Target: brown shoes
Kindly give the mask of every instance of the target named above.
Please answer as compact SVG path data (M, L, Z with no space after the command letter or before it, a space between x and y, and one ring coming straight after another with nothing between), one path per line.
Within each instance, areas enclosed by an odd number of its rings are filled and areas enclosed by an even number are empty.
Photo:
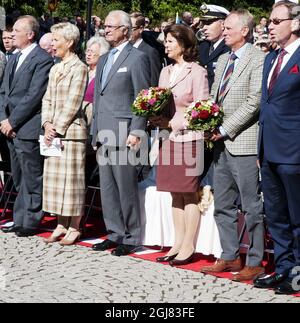
M203 273L208 273L227 272L237 272L241 270L242 268L242 264L240 258L237 259L229 261L221 259L219 259L213 264L215 265L202 267L200 271Z
M232 280L235 281L247 281L254 280L257 278L261 276L265 273L265 269L263 267L257 266L245 266L239 273L233 276Z

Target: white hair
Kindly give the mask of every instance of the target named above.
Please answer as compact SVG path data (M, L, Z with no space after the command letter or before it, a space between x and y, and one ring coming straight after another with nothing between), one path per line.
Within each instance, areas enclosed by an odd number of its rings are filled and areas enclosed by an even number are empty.
M131 35L132 25L131 19L129 13L128 15L125 11L119 10L114 10L110 12L109 12L108 16L118 16L120 19L120 24L126 26L124 27L128 28L128 32L129 36Z
M95 36L91 38L90 38L88 42L87 43L86 48L88 48L95 44L98 44L100 48L100 56L101 56L108 52L110 48L110 44L107 41L103 36Z
M62 35L65 39L67 41L73 41L73 47L72 45L73 50L75 49L79 41L80 37L80 33L78 27L68 22L62 22L64 23L59 23L51 27L51 32L54 33L58 33Z

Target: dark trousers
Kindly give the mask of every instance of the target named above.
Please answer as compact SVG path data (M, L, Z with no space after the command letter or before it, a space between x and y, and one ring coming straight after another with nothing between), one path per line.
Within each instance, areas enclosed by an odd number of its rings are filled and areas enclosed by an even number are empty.
M42 218L42 189L43 167L43 157L40 155L39 144L37 140L25 140L15 139L8 143L10 151L12 173L15 186L18 193L13 210L13 217L15 225L27 229L37 229Z
M300 165L291 165L275 164L263 159L262 166L262 187L264 195L266 218L270 233L274 242L274 255L276 268L276 272L280 274L284 273L288 273L292 276L291 269L296 266L300 266Z

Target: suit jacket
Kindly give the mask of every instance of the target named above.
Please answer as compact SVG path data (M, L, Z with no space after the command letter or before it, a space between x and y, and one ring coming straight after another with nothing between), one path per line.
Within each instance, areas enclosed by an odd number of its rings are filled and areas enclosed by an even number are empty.
M44 125L47 121L53 124L57 133L61 135L64 139L71 140L82 140L87 139L87 122L82 108L82 104L84 97L87 84L88 74L88 68L76 55L72 59L66 62L61 62L53 66L50 72L47 90L43 99L42 112L42 125Z
M228 84L223 102L224 116L223 126L230 139L225 141L225 146L232 155L253 155L257 154L257 142L258 124L259 104L261 99L262 77L262 73L265 54L261 51L257 49L249 43L238 65L236 66ZM216 69L215 81L212 88L212 95L215 101L218 101L218 94L223 74L227 65L230 54L228 53L221 56L218 61Z
M38 46L32 50L32 51L16 72L11 87L9 83L9 79L16 57L16 55L9 60L6 67L3 81L0 91L0 121L4 120L8 118L10 123L17 135L17 138L21 139L34 140L38 139L41 129L41 111L42 99L47 87L49 72L53 64L53 58Z
M156 87L158 84L160 74L162 67L161 59L157 50L149 45L144 41L143 41L138 48L138 50L140 50L145 53L148 57L150 61L151 77L151 86Z
M185 121L184 114L188 106L192 103L198 100L206 100L209 96L207 73L205 69L196 63L192 62L187 64L183 70L178 76L171 88L173 96L173 100L170 100L169 107L172 116L171 123L173 132L171 133L170 138L172 141L181 142L191 141L204 138L201 132L188 131L184 136L177 131L185 129ZM174 66L171 65L164 68L161 73L159 84L160 87L170 88L170 79Z
M211 90L213 82L214 82L216 64L220 56L230 51L230 48L225 44L225 40L222 40L222 41L213 52L209 56L209 51L211 44L212 43L208 41L204 41L199 44L199 59L200 65L204 67L207 71L208 75L209 89Z
M102 73L108 57L108 53L102 56L98 62L95 83L95 90L94 107L92 131L94 145L97 141L110 146L125 146L129 133L139 136L139 130L145 130L146 124L146 118L135 116L131 110L131 106L138 94L142 89L146 89L150 87L151 76L150 65L147 55L135 48L129 42L120 54L109 73L106 83L103 88L101 81ZM103 138L97 138L98 131L104 131L103 134L105 138L108 131L116 136L110 140ZM123 129L124 125L127 125L127 129ZM123 131L119 132L120 125Z
M289 60L281 72L271 94L268 90L268 78L273 65L275 63L277 52L273 52L268 55L264 64L262 94L261 104L259 142L259 152L270 162L282 164L300 164L300 143L299 139L300 131L300 72L300 46Z
M6 57L4 53L1 50L0 52L0 86L1 86L4 74L6 64L7 60L6 62Z

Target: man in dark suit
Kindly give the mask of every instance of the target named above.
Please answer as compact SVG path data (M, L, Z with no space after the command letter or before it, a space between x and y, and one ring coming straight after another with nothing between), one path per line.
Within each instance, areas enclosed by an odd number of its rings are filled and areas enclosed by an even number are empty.
M204 13L201 17L201 21L203 25L202 31L205 37L205 40L199 44L199 54L200 64L207 69L208 73L208 77L210 90L214 81L215 70L218 59L221 55L230 51L230 48L226 45L223 37L224 25L224 21L229 13L225 8L219 6L213 5L205 5L203 12Z
M145 25L145 18L141 13L135 12L130 15L132 26L132 31L130 41L134 47L140 50L145 53L148 57L150 61L151 75L151 86L157 87L158 85L159 78L162 67L162 63L158 51L154 48L149 45L143 40L142 35L144 31Z
M1 131L7 138L10 151L12 172L15 186L18 192L13 211L14 222L14 226L8 229L3 229L4 232L15 232L19 237L34 235L42 218L42 187L43 161L40 155L38 141L41 128L41 117L40 113L41 109L42 99L47 87L48 79L48 75L53 62L52 58L36 44L39 31L39 25L35 18L31 16L22 16L16 22L13 28L12 36L15 47L19 49L19 53L15 55L8 62L0 92L0 111Z
M122 11L112 11L106 18L104 27L106 40L111 44L112 50L101 57L98 63L95 85L95 96L93 130L93 142L101 146L97 154L100 171L101 196L103 215L109 238L102 243L94 245L93 249L97 251L103 251L114 247L112 254L116 256L126 255L133 252L140 245L141 234L140 211L138 193L138 183L136 167L130 160L140 142L141 132L144 133L146 125L146 119L132 114L131 106L140 91L150 87L150 63L147 55L133 47L129 42L131 30L131 21L129 15Z
M300 129L300 34L299 17L296 17L298 10L297 4L287 1L280 1L274 5L270 18L270 23L269 27L271 40L280 46L280 50L270 53L267 57L264 65L260 121L259 148L262 177L262 185L264 196L266 217L269 230L274 241L275 273L271 276L258 279L253 283L259 288L275 288L275 294L292 294L300 290L299 281L300 249L300 145L299 137Z

